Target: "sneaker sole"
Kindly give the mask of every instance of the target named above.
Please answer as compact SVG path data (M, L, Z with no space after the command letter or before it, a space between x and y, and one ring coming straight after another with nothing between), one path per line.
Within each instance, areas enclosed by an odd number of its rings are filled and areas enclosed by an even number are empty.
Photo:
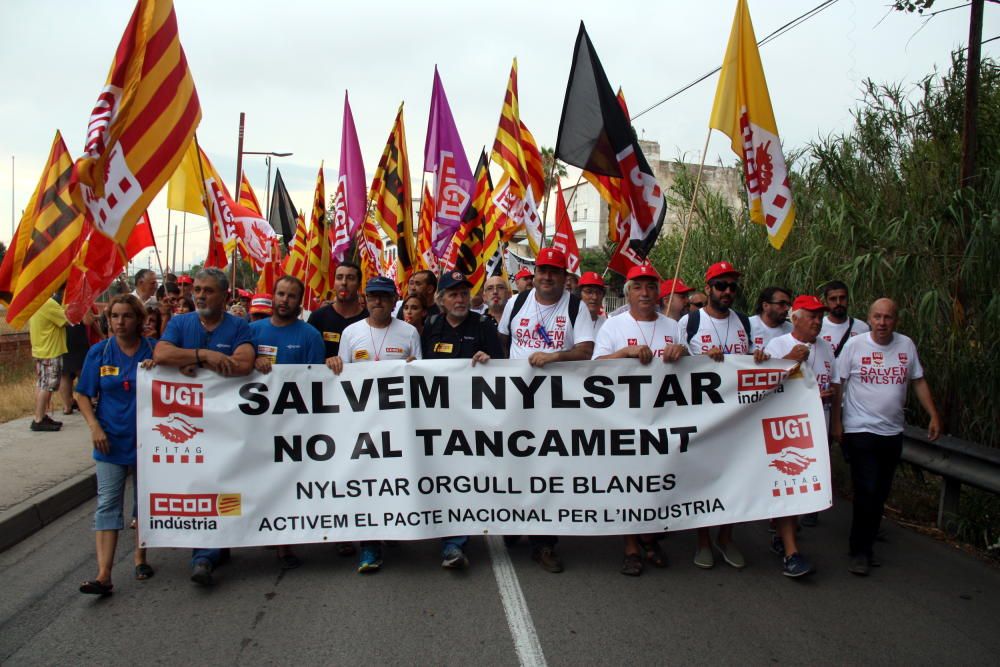
M787 577L792 578L797 578L813 574L815 571L814 569L810 569L803 572L797 573L792 573L787 571L783 571L782 574Z
M211 574L207 574L203 575L199 574L200 575L192 575L190 579L195 583L202 586L211 586L215 583Z
M358 567L358 573L363 574L374 573L379 571L381 567L382 563L378 563L374 564L368 564L362 565Z
M459 559L452 561L446 561L442 562L442 568L447 569L456 570L460 570L468 568L468 561L463 559Z

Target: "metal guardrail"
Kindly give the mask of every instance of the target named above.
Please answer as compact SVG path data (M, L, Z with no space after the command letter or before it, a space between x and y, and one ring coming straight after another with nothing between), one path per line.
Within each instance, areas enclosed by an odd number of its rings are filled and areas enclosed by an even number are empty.
M1000 450L945 435L933 442L928 440L925 429L908 426L904 429L902 459L917 467L942 477L943 481L939 501L937 524L941 530L954 531L958 513L962 485L965 484L1000 495Z

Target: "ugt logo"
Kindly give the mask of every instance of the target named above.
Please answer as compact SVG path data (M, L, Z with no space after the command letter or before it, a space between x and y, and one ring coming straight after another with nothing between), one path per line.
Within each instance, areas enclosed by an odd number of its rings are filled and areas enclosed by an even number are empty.
M808 414L798 415L766 419L762 420L766 453L772 456L769 466L787 475L799 475L817 460L797 450L813 449L814 445Z
M199 384L174 382L154 380L152 383L153 401L152 411L153 417L167 417L174 414L180 414L195 418L203 418L204 398L204 391L203 386Z

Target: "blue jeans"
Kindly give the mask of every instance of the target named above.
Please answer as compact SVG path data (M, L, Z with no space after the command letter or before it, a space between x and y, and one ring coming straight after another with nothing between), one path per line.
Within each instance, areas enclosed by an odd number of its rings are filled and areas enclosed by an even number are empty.
M463 549L468 540L468 536L453 536L441 539L442 556L444 556L451 547L456 547L460 549Z
M96 461L97 499L97 506L94 517L94 530L98 531L107 530L122 530L124 526L124 494L127 477L130 473L134 475L136 470L135 466L123 465L101 461ZM133 504L137 497L136 486L133 482Z
M194 567L200 559L209 561L213 569L219 564L222 558L222 549L218 548L193 548L192 553L191 566Z

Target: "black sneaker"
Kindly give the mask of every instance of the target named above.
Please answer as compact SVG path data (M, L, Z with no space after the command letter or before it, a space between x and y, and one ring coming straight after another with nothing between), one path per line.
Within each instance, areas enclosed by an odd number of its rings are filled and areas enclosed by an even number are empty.
M532 558L541 565L542 568L551 573L559 573L563 571L564 567L561 560L551 547L542 547L535 550L532 554Z
M870 566L868 558L866 555L858 555L852 556L848 570L851 573L860 576L868 576L870 571Z
M210 562L206 560L198 560L193 567L190 580L202 586L211 586L214 582L212 574L212 566Z
M55 425L61 427L63 424L63 422L52 419L47 413L43 418L43 422Z
M30 430L36 432L53 432L61 430L61 424L48 422L44 420L40 422L33 420L30 426Z

